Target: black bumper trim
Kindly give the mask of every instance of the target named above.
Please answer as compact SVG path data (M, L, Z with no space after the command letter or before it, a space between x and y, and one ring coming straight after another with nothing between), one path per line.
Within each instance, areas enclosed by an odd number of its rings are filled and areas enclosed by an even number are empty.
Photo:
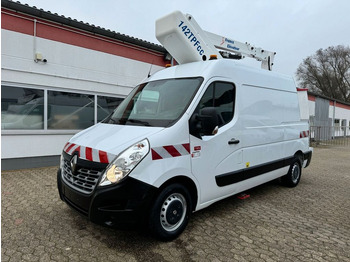
M224 174L219 175L215 177L217 185L221 187L240 182L272 171L275 170L291 165L292 161L293 161L294 157L289 157L287 158L286 158L270 162L252 167L243 169L237 171L231 172Z
M112 186L100 187L96 187L92 194L87 195L73 189L62 180L60 168L57 173L57 181L60 198L75 210L89 218L94 223L110 226L124 224L133 224L142 221L148 213L149 210L158 188L133 178L129 177L120 183Z
M303 154L303 159L306 160L307 160L307 162L305 166L305 168L309 166L311 162L312 156L312 151L310 151L312 150L308 151Z
M63 195L63 199L61 199L65 202L72 208L85 216L88 216L88 214L86 210L84 210L78 206L74 204L74 203L64 196Z

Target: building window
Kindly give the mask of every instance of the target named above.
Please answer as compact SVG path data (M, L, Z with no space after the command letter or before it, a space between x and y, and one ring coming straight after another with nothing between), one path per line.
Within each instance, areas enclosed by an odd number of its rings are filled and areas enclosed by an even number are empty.
M123 100L123 98L110 97L104 96L97 96L97 122L100 122L104 119L116 109Z
M1 123L2 129L25 129L29 130L36 129L44 129L44 91L39 89L22 88L18 87L2 86L1 89Z
M92 95L81 94L64 92L52 91L48 91L48 129L74 129L72 130L84 129L94 124L94 96Z
M74 93L40 89L16 87L3 85L1 87L1 130L79 130L87 128L104 119L117 108L124 98ZM95 98L98 104L95 107Z

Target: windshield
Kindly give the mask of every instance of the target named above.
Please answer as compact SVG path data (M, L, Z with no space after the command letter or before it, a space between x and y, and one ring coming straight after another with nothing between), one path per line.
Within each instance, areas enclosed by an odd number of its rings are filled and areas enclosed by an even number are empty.
M175 123L183 114L189 105L203 80L203 79L199 77L197 78L171 79L161 80L146 83L136 87L118 107L112 115L106 119L105 123L125 125L141 125L148 126L167 127Z

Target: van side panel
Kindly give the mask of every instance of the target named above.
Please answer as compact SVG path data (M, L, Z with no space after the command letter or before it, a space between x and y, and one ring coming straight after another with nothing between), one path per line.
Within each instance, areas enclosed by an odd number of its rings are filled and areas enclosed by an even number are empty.
M265 163L293 156L295 152L286 152L285 149L286 138L294 140L299 138L299 129L295 126L299 119L299 110L296 90L293 92L249 85L241 85L239 92L239 118L242 128L242 141L244 145L243 154L243 161L247 167L264 164Z

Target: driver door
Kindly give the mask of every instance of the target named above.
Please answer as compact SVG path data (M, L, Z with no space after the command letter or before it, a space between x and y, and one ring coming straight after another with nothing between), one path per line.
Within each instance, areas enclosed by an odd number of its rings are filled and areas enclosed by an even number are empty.
M242 153L240 141L240 132L237 123L237 116L235 116L236 102L235 104L236 92L236 87L233 83L224 81L213 81L208 86L197 106L192 117L196 114L200 114L201 109L208 107L215 107L218 118L219 125L218 134L207 136L193 132L191 127L190 134L190 141L192 153L192 172L199 182L201 188L199 198L199 203L204 204L227 195L234 193L234 186L230 185L221 187L217 185L215 177L219 175L229 173L242 168Z

